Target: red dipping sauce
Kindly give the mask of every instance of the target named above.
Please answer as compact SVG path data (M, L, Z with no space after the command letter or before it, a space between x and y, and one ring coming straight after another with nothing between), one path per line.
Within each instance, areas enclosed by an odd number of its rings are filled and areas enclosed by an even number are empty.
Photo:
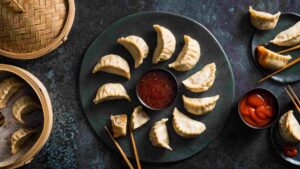
M138 82L136 90L137 90L137 94L141 102L147 107L151 109L158 110L160 110L169 106L176 98L178 89L177 82L175 78L169 71L161 69L153 69L142 75L142 76Z

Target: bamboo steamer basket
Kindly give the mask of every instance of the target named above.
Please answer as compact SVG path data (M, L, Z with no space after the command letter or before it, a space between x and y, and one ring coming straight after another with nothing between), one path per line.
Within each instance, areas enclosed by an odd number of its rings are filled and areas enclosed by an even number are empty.
M4 72L6 73L10 73L17 76L18 77L26 82L33 90L36 94L41 104L42 109L43 113L43 121L44 119L42 130L39 136L31 148L14 161L4 161L0 162L0 168L3 169L7 169L16 168L24 165L30 163L34 156L40 151L47 141L50 135L52 129L53 121L53 116L52 107L49 95L44 85L34 75L27 71L21 68L15 66L4 64L0 64L0 73Z
M0 0L0 55L16 59L33 59L45 55L55 49L65 41L72 27L75 15L75 7L74 0Z

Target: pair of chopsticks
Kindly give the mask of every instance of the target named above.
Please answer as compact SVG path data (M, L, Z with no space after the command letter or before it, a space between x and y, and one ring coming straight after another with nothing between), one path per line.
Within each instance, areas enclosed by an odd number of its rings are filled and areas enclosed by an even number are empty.
M260 83L279 73L284 70L294 65L299 62L300 62L300 55L298 58L288 63L288 64L281 68L270 74L258 81L258 83ZM277 52L278 53L280 54L285 53L290 51L295 50L300 48L300 45L298 45L293 47L292 47L288 49Z
M118 143L114 138L106 126L104 127L112 140L121 154L123 158L129 167L130 169L134 169L134 168L130 161L127 157L125 153L122 149L120 145ZM141 169L141 165L140 162L139 157L136 146L133 134L131 128L130 130L130 136L132 144L135 157L136 161L137 168L140 169Z
M288 90L286 87L285 90L291 99L298 112L299 113L300 113L300 109L299 105L300 107L300 102L298 97L295 93L291 86L289 84L288 86Z

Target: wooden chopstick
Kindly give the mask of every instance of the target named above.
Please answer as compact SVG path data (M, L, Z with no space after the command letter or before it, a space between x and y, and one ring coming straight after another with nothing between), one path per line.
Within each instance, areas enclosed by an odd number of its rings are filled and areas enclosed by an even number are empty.
M258 83L260 83L279 73L284 70L292 66L300 61L300 57L298 57L298 58L288 63L288 64L281 68L270 74L258 81Z
M134 137L134 136L131 129L130 130L130 136L132 144L133 150L135 156L137 168L140 169L141 169L141 166L138 153L135 142Z
M130 169L134 169L133 165L131 163L127 157L125 153L122 149L121 147L111 134L106 126L104 126L104 127L112 140L121 154L123 158L129 167Z
M289 48L278 52L276 52L280 54L285 53L290 51L295 50L300 48L300 45L296 45L296 46Z
M295 93L291 86L289 84L288 87L293 95L298 104L299 105L300 105L300 101L298 97Z
M292 101L298 112L299 113L300 113L300 109L297 103L294 99L294 98L287 89L286 87L285 90L289 96Z

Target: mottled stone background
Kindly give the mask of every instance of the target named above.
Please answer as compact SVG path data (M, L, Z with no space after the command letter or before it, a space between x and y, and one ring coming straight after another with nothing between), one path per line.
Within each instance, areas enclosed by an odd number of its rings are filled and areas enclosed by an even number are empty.
M30 61L19 61L1 58L1 62L19 66L28 70L38 77L46 86L52 100L54 115L54 124L52 133L46 145L30 164L23 169L69 169L78 168L82 169L127 168L120 155L108 148L97 137L87 122L81 110L79 99L78 78L81 61L85 51L93 40L112 23L126 15L142 11L168 11L189 17L201 23L209 29L219 41L225 50L231 63L235 77L236 95L231 117L227 125L217 139L201 152L186 160L175 163L158 165L143 163L143 168L170 168L174 169L193 168L233 168L238 169L249 168L272 168L276 169L289 168L297 168L283 161L277 156L270 143L270 130L254 131L243 125L237 114L236 101L243 93L252 88L257 87L256 81L263 76L255 68L250 57L250 41L254 30L249 21L247 13L250 4L257 9L275 12L279 10L283 12L293 12L300 13L300 6L298 0L256 0L250 1L242 0L171 0L167 1L161 0L76 0L76 18L68 40L56 50L44 57ZM279 98L283 106L288 99L283 90L283 85L269 81L261 85L274 91ZM295 88L300 89L300 85L294 84Z

